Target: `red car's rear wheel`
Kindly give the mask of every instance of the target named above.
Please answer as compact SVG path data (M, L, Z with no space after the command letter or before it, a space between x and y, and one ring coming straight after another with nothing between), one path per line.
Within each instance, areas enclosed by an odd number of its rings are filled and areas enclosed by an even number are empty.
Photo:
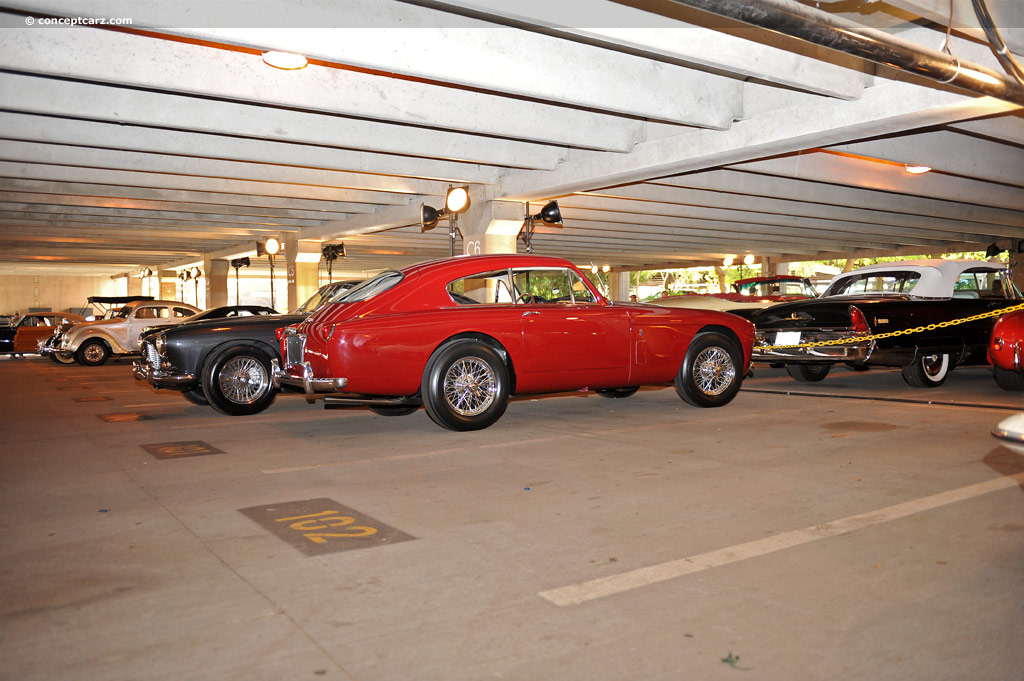
M509 376L503 360L492 348L476 340L464 339L450 342L438 348L427 364L422 384L423 404L430 418L443 427L458 431L468 431L486 428L498 420L506 409L509 390Z

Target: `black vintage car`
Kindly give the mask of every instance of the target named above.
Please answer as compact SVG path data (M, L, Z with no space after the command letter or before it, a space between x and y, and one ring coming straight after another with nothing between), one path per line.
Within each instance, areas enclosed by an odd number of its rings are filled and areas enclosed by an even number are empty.
M337 281L323 286L293 313L206 319L186 322L176 326L154 329L140 336L141 359L133 363L133 374L136 379L146 381L156 388L166 388L181 391L186 399L196 404L209 405L220 412L231 415L244 415L257 413L267 408L277 396L271 382L271 360L280 358L276 329L300 322L323 302L359 282Z
M753 360L784 366L795 380L809 382L823 380L833 365L844 363L857 370L873 366L901 367L904 380L913 387L934 387L940 385L955 365L986 364L986 349L997 314L955 324L951 323L1011 307L1023 301L1001 264L979 261L920 260L875 264L836 276L820 298L777 304L748 316L756 328Z

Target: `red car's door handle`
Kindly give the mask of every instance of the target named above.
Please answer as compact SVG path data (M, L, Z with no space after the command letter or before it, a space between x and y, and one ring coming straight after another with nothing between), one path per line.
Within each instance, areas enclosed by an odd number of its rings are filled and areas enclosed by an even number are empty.
M522 317L533 315L539 315L540 313L541 312L535 310L531 310L523 313Z

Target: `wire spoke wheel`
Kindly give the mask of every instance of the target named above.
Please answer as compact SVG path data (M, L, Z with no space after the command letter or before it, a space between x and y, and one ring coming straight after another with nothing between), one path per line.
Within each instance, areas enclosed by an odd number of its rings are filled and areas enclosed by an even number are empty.
M218 380L220 390L225 398L237 404L251 404L266 392L270 385L270 377L264 366L253 357L245 356L237 356L226 362L219 373Z
M494 371L488 363L480 358L471 356L459 359L450 366L444 377L444 396L453 411L462 416L475 416L484 412L493 403L497 390L497 383Z
M706 331L698 334L692 340L674 381L675 389L682 399L691 405L704 408L725 406L734 398L739 390L743 379L743 372L740 368L743 360L743 355L734 338L715 331Z
M719 395L723 392L734 382L736 375L736 369L729 354L721 347L713 346L705 349L698 354L694 362L695 368L695 381L699 390L708 395Z
M479 430L488 427L497 421L505 411L510 390L510 375L502 357L494 347L475 339L456 339L443 344L432 355L425 368L421 388L423 407L432 421L445 428L457 431Z

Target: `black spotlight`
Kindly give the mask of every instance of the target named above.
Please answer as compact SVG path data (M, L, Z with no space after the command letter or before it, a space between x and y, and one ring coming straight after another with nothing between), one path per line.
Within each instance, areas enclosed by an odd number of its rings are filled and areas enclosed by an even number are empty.
M333 262L340 257L344 258L346 255L344 243L337 244L326 244L322 246L321 253L327 264L329 282L333 280Z
M434 228L437 224L440 218L445 215L445 211L439 211L436 209L425 204L421 204L420 219L421 231L425 231Z
M996 256L1005 251L1005 249L1000 248L994 241L986 250L985 254L987 258L991 258Z
M562 223L562 219L557 201L551 201L543 207L541 212L531 217L535 220L539 219L548 224Z

